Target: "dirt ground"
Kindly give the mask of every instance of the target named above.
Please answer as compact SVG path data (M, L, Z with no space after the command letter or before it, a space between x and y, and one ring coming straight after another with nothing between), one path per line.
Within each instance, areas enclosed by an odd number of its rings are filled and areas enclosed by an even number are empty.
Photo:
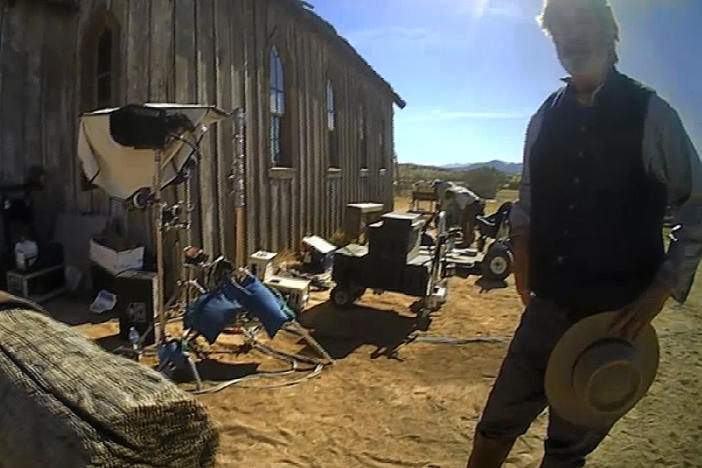
M259 380L200 397L222 429L218 467L361 467L456 468L465 466L471 443L473 431L506 349L506 343L457 345L405 343L410 334L460 338L482 336L509 338L517 325L522 310L511 280L488 291L476 277L465 278L451 278L449 302L427 321L419 320L408 310L413 299L393 294L375 296L368 292L354 309L338 310L327 302L328 293L315 293L309 307L300 320L338 361L318 376L299 385L273 389L255 388L275 382ZM698 275L693 293L685 306L669 305L655 322L661 342L661 362L658 377L644 400L619 423L590 459L590 467L702 467L700 384L702 376L702 339L699 332L702 315L702 275ZM222 354L199 364L204 377L213 383L248 374L257 369L277 369L285 366L254 351L244 355ZM537 419L528 433L518 441L505 466L516 468L539 466L546 419L545 413ZM110 321L100 324L83 324L76 327L109 348L118 325ZM306 351L304 344L281 334L271 343L284 350ZM237 350L236 337L227 336L218 343L221 349Z

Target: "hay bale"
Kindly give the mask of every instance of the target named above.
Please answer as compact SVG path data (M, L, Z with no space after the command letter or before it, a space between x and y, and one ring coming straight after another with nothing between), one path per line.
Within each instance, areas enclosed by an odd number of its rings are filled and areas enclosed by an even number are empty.
M0 407L0 464L5 468L56 467L192 467L213 467L218 443L218 434L203 405L152 370L135 362L107 353L75 331L39 313L21 308L0 311Z

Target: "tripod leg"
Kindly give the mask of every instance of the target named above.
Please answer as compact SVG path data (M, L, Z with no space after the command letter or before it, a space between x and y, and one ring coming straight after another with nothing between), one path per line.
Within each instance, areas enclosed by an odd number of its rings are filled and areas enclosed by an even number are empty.
M307 342L310 346L316 350L329 364L334 364L335 362L333 358L329 354L311 335L308 330L303 327L296 321L292 320L288 325L288 327L292 326Z
M200 376L196 366L194 362L190 356L188 356L187 359L188 364L191 371L191 373L196 382L197 390L202 390L203 384Z

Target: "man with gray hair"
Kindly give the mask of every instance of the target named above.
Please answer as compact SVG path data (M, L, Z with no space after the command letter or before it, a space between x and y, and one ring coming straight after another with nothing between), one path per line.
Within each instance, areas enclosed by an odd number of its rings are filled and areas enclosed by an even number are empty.
M610 331L611 335L632 342L659 313L670 296L681 303L687 298L702 252L702 164L675 110L653 91L616 70L619 27L608 0L546 0L539 20L545 32L553 39L558 57L569 76L564 87L550 96L532 118L527 132L520 200L512 209L511 222L515 256L515 277L517 290L526 308L476 430L469 468L501 467L517 437L525 433L534 419L549 405L544 391L544 376L550 354L565 331L580 320L604 311L619 311ZM542 468L584 466L586 456L596 448L611 428L589 429L567 421L551 409ZM677 216L670 248L666 254L661 231L666 205L674 206Z

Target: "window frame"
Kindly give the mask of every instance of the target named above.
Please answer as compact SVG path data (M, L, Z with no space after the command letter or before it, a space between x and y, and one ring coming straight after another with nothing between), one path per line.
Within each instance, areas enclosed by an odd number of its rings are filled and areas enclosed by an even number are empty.
M338 103L336 90L334 87L332 79L328 77L326 84L326 126L327 140L328 162L328 168L333 169L341 169L341 164L339 150L338 137L339 139L337 105Z
M123 76L122 61L122 29L119 21L110 10L103 6L95 13L92 23L86 31L81 41L80 58L80 112L88 112L98 108L115 107L123 104L123 90L120 85ZM100 74L101 43L106 33L109 33L110 43L110 53L108 57L109 67L109 74ZM101 97L100 83L107 75L109 83L109 98Z
M116 72L115 67L115 56L114 32L110 25L107 25L100 33L97 39L95 75L94 73L95 85L95 100L98 108L105 108L115 105L115 76ZM103 89L103 85L106 80L109 84L107 90L107 96L101 96ZM109 43L105 46L102 43L109 39ZM108 51L106 54L102 47L107 47ZM106 64L106 70L102 69ZM107 63L102 63L104 59Z
M290 167L290 162L286 155L284 137L285 132L284 127L286 119L287 90L285 77L286 73L284 60L277 45L271 45L268 56L268 91L269 131L268 152L269 164L273 167Z

